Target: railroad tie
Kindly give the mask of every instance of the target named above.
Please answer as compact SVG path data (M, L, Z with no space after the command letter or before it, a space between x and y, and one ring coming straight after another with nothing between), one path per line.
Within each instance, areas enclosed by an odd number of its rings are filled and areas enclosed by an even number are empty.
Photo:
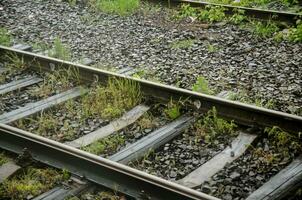
M87 191L87 189L91 187L91 184L90 183L81 181L75 177L71 177L69 182L63 185L58 186L36 197L32 200L64 200L69 197L73 197L78 195L86 191Z
M10 82L6 84L0 85L0 95L19 89L35 84L40 82L44 80L43 79L36 77L32 76L34 77L30 77L14 81Z
M82 88L83 87L76 87L65 92L55 95L34 103L30 103L25 106L7 113L0 115L0 123L8 124L9 123L28 116L61 103L68 100L82 95L87 92L87 90Z
M14 163L15 162L10 161L8 162L3 164L0 168L0 184L7 179L13 175L19 170L22 168Z
M134 143L120 151L108 158L111 160L125 164L136 159L138 159L141 157L151 149L155 149L159 147L172 139L178 135L183 132L184 129L188 127L189 124L193 121L193 117L185 116L181 116L183 117L180 117L176 120L153 132Z
M118 131L133 123L145 113L150 109L148 106L142 104L135 107L126 113L120 118L111 122L107 125L96 130L73 141L65 143L66 144L73 147L78 148L89 145L90 144L113 133Z
M292 163L282 170L263 185L251 194L246 200L273 200L282 199L286 197L287 195L291 194L300 187L302 186L302 155L299 156L299 157L295 159Z
M228 147L201 166L186 176L184 178L177 181L179 184L192 188L196 187L203 184L206 180L207 181L215 174L219 171L223 169L226 164L232 162L242 155L248 147L254 140L257 136L255 135L240 132L238 136L233 141L231 147Z

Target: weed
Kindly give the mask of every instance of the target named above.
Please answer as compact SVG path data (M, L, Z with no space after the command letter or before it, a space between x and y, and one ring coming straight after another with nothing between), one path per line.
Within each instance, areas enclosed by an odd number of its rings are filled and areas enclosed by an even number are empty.
M69 60L71 59L71 55L69 47L68 47L64 45L63 44L59 38L56 38L54 41L54 45L52 49L48 52L48 56L64 60Z
M173 120L177 118L181 115L180 108L181 110L181 106L180 101L175 103L172 99L171 99L167 105L167 108L165 109L165 113L169 118Z
M79 84L80 82L80 77L78 68L70 67L66 69L65 68L56 70L55 71L50 73L46 73L43 84L38 88L29 92L35 96L46 97L50 96L54 91L64 91L70 88L75 84Z
M199 16L198 14L198 19L199 19L203 21L207 21L212 23L215 22L219 22L224 20L226 16L225 13L225 8L224 8L220 6L205 6L207 7L203 10L201 10Z
M279 28L276 23L275 23L271 21L266 22L266 23L258 21L256 22L254 22L256 21L252 22L253 29L253 33L258 36L260 37L267 38L273 36L274 33L280 30L279 29Z
M297 27L295 28L291 28L289 32L288 39L293 42L302 42L302 21L300 20L298 20L297 23Z
M97 115L102 117L104 119L111 119L115 117L121 116L125 111L135 106L140 103L142 99L142 95L140 90L140 86L138 83L131 80L125 79L109 78L107 86L97 86L95 89L91 90L90 95L88 95L83 98L82 105L85 116L93 116Z
M176 18L181 19L189 17L197 17L198 13L197 15L197 9L192 7L188 4L182 4L179 11L178 12Z
M137 123L139 127L140 126L141 129L149 129L154 127L156 126L155 122L156 124L154 116L151 115L153 114L147 113L145 114L139 119L138 119Z
M256 148L251 145L250 146L251 150L252 148L252 153L254 157L256 157L261 161L265 163L267 165L271 165L276 159L275 155L273 153L264 151L261 147L257 148Z
M132 75L132 77L141 79L142 78L146 75L146 71L144 70L140 70L138 71Z
M118 134L115 134L113 135L97 141L93 143L86 147L83 147L82 150L98 155L109 153L116 150L118 146L126 142L123 136Z
M90 0L89 2L90 6L97 10L99 10L108 13L112 13L117 14L123 16L127 15L132 14L139 8L140 2L139 0Z
M8 64L6 65L10 72L12 72L16 70L25 70L28 66L25 62L23 57L20 58L19 56L13 53L9 53L5 55L5 58L8 62Z
M281 31L277 33L273 36L274 41L278 42L279 43L285 39L285 36L284 35Z
M96 197L94 198L97 200L119 200L121 199L118 195L111 192L108 192L105 191L98 193Z
M73 7L76 5L77 1L78 0L68 0L68 4Z
M216 139L218 136L226 134L228 135L232 135L234 134L234 130L237 126L235 125L233 121L229 122L217 116L217 112L215 107L212 108L214 109L209 110L202 120L198 120L195 124L196 134L196 136L205 139L205 142L209 143Z
M11 40L12 40L11 36L10 35L6 29L2 28L0 28L0 45L9 46L11 46L12 42Z
M7 163L9 159L6 157L4 153L0 153L0 166L6 163L6 161Z
M242 22L247 20L247 17L243 14L245 14L245 11L240 9L235 9L233 10L234 14L230 17L229 21L230 19L230 23L231 22L235 24L239 24L242 23Z
M284 154L287 155L290 153L300 153L302 150L301 140L300 142L299 140L301 139L299 134L297 137L284 131L280 128L276 126L275 126L271 128L267 128L263 131L266 133L268 133L269 138L273 140L273 143L279 148L277 149L281 149Z
M208 52L211 53L216 52L218 50L217 47L216 47L213 45L209 43L207 46Z
M192 90L196 92L207 94L211 95L212 93L213 95L213 91L210 90L208 84L207 80L202 76L200 76L199 78L198 76L196 83L193 85Z
M252 104L260 107L269 108L267 109L272 109L274 108L276 103L275 102L273 99L271 99L267 101L258 97L257 94L254 98L250 98L247 93L248 92L242 91L238 91L240 92L234 93L232 91L228 97L229 100L243 102L241 103Z
M171 44L171 48L174 49L187 49L193 46L196 40L191 39L188 39L184 40L176 41Z
M51 169L46 169L28 168L24 173L13 178L5 181L0 185L0 196L2 200L7 198L15 200L20 199L27 199L28 196L35 196L52 188L58 182L63 180L63 176L55 170Z
M32 45L32 47L34 50L45 51L50 48L48 46L45 42L34 42Z

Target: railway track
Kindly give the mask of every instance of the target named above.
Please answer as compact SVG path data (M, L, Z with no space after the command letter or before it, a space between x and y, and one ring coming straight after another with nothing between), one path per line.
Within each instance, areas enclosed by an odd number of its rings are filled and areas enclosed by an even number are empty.
M121 193L130 198L143 199L214 199L221 196L229 184L224 181L234 182L234 186L240 187L240 177L247 173L252 178L260 182L244 183L248 189L241 191L235 188L234 197L240 192L237 198L260 199L280 199L290 194L301 186L302 167L300 134L302 130L302 117L226 100L222 98L198 93L137 79L131 77L39 55L1 46L0 51L2 59L0 69L5 76L0 86L1 100L0 127L1 135L0 146L3 150L23 155L27 155L40 162L53 167L67 170L74 176L80 177L81 181L88 181L89 184L79 184L65 192L60 185L53 189L29 198L36 199L65 199L71 194L75 197L96 184ZM254 165L252 169L267 166L264 171L257 172L249 169L244 170L237 165ZM169 181L144 173L140 170L171 180ZM221 194L217 192L217 181L223 180L219 187ZM261 158L261 163L255 164L255 158ZM230 175L221 178L225 170ZM17 104L12 103L12 96Z
M302 15L301 13L296 13L284 11L279 11L271 10L256 8L252 8L240 6L229 5L209 2L196 0L173 0L171 3L175 5L182 4L189 4L192 6L196 7L217 6L225 8L229 14L234 14L232 13L236 10L244 10L246 15L251 17L265 20L269 20L273 19L277 21L282 21L291 23L295 24L296 20L301 19Z

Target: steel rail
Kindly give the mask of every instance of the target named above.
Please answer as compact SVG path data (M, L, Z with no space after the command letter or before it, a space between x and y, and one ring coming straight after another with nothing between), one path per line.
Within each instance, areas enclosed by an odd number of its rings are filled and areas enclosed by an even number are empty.
M199 101L201 106L197 109L201 112L206 112L215 106L219 115L227 119L234 120L236 123L249 126L260 127L260 128L278 126L284 130L290 132L297 134L302 131L302 117L282 112L237 102L228 100L213 96L199 93L175 87L130 77L123 75L91 67L73 63L31 53L13 49L8 47L0 46L0 56L8 53L17 55L26 62L30 63L32 69L49 71L54 70L59 67L64 68L68 68L73 67L77 69L83 81L92 81L97 80L104 83L111 77L130 79L140 84L141 88L145 95L168 101L172 98L176 100L181 99L189 99L192 101Z
M172 4L173 3L177 5L183 3L187 3L195 7L217 6L219 6L223 7L227 9L227 13L232 14L234 10L238 9L243 10L245 11L245 15L255 18L263 19L268 20L272 19L273 20L284 21L292 23L295 23L297 19L302 18L302 13L295 13L283 11L268 10L268 9L253 8L240 6L236 6L232 5L215 3L208 2L195 0L172 0Z
M89 153L43 137L3 124L0 124L0 148L19 154L24 152L24 148L35 160L60 169L65 169L74 174L87 179L100 185L113 189L137 199L145 199L164 200L168 199L179 200L193 199L204 200L219 200L216 198L205 194L151 175L129 167Z

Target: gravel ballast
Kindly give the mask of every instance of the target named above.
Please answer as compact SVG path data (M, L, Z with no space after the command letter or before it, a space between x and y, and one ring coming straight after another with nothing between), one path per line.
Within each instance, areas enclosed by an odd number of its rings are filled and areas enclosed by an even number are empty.
M161 81L167 83L190 89L198 76L203 76L209 81L210 87L218 93L224 90L237 92L242 91L252 99L263 99L265 103L272 99L275 103L274 109L301 115L302 96L302 63L302 45L285 42L277 43L270 39L259 39L251 33L236 26L221 23L208 26L191 25L186 22L177 22L168 20L164 10L158 10L150 14L137 14L127 17L92 12L89 8L78 5L72 7L66 2L43 0L38 1L4 0L0 4L2 8L0 18L0 26L8 29L17 41L26 43L43 42L51 44L57 36L71 48L73 60L79 60L85 57L92 58L95 62L118 68L133 67L149 71ZM193 44L185 48L173 48L178 41L193 39Z

